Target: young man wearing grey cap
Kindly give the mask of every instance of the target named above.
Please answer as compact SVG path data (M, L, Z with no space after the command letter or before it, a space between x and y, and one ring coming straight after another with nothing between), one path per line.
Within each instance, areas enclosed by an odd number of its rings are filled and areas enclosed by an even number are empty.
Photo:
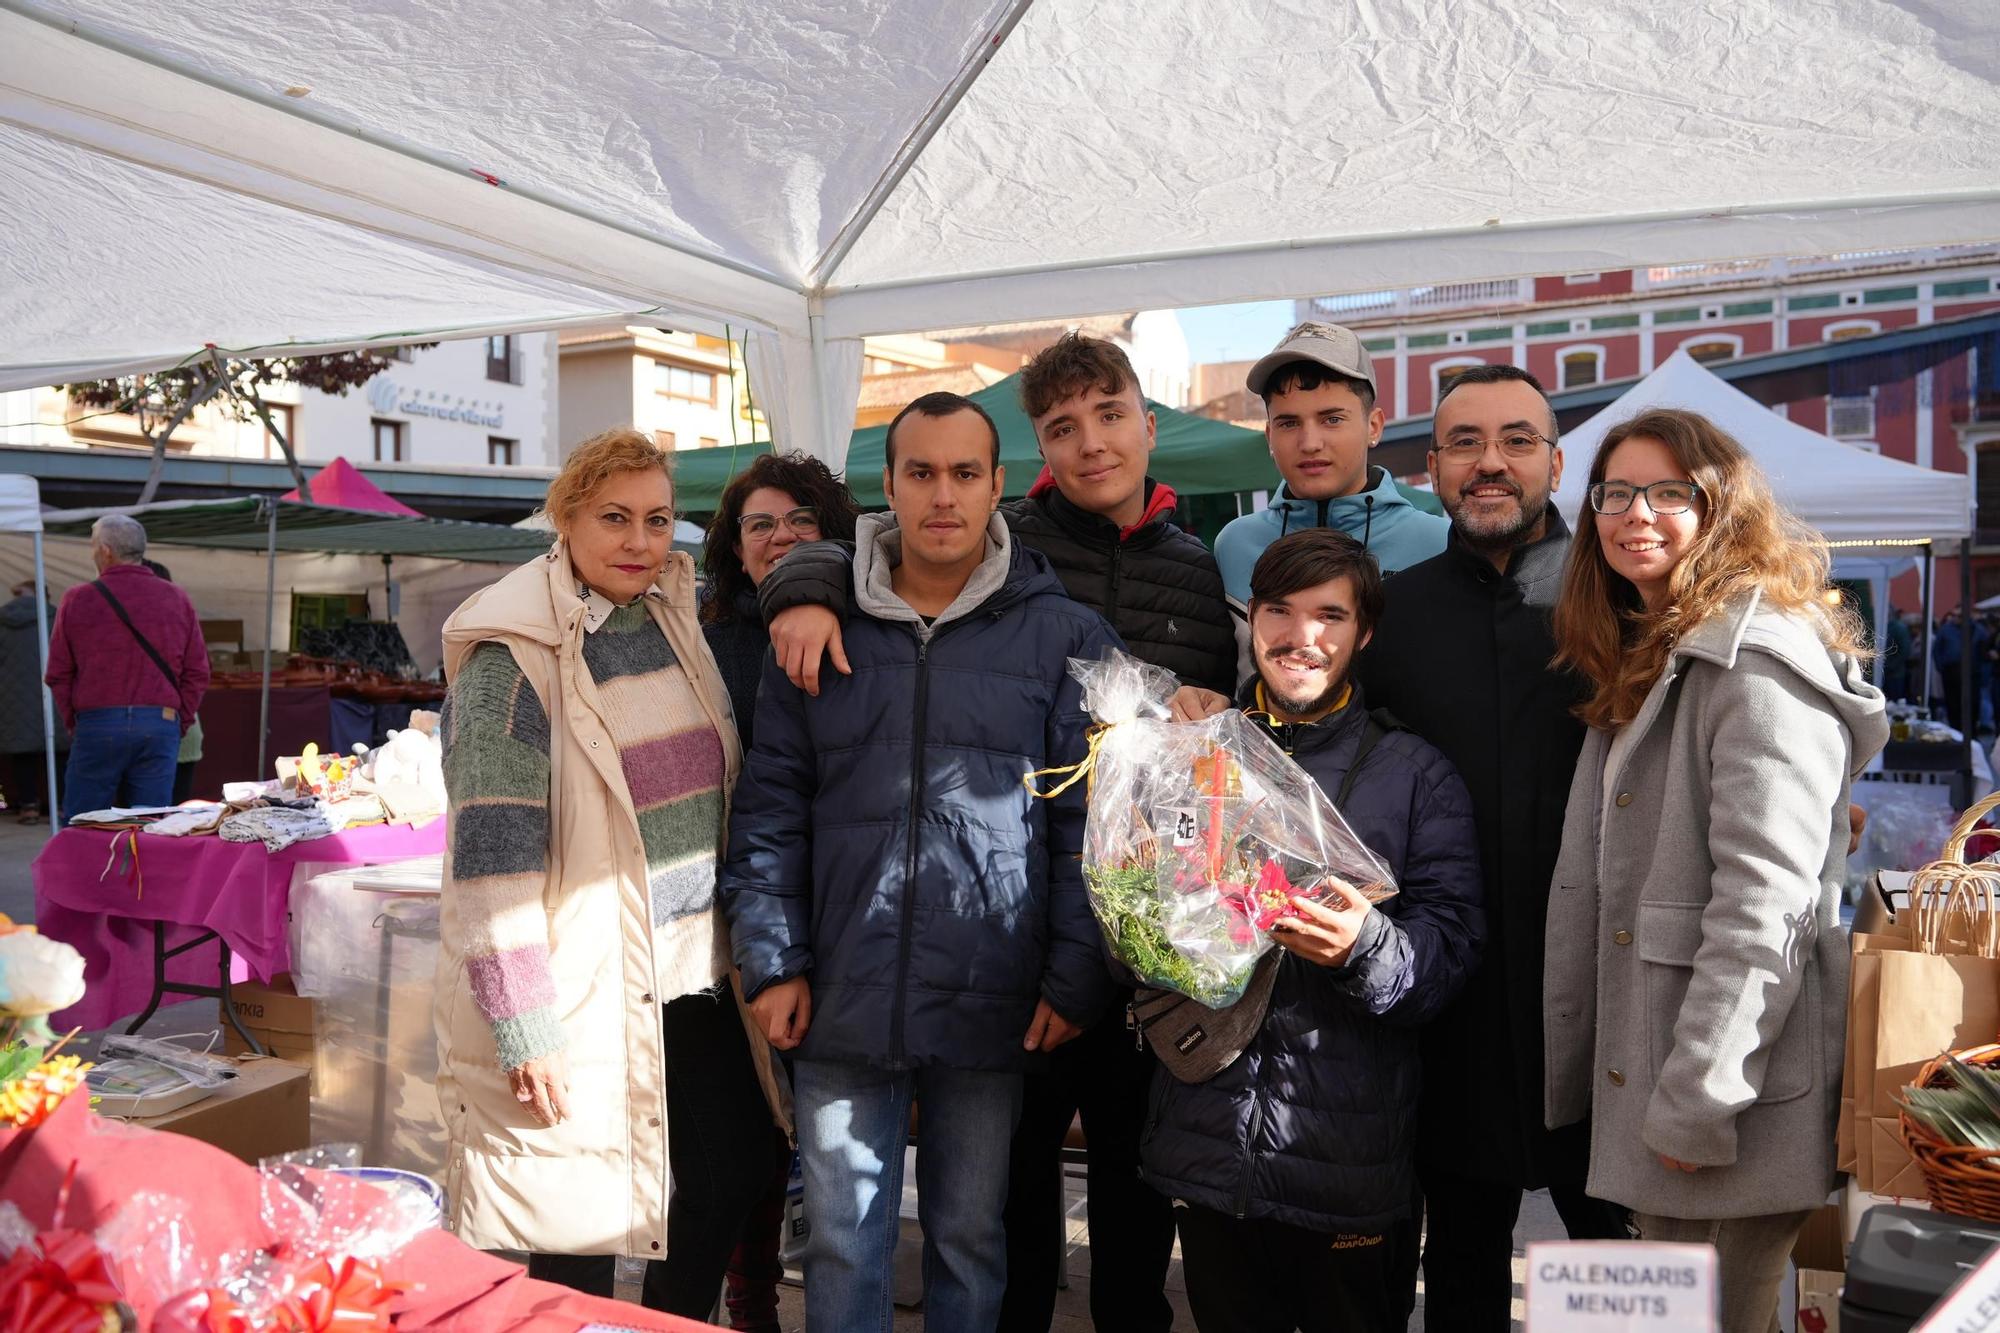
M1266 440L1284 482L1266 509L1234 519L1217 536L1215 552L1229 600L1240 616L1248 601L1250 572L1265 549L1288 531L1333 527L1354 536L1374 555L1383 574L1390 574L1443 552L1449 530L1448 520L1411 505L1386 470L1368 464L1368 450L1378 442L1384 425L1370 357L1353 331L1329 323L1305 322L1289 331L1278 347L1251 367L1246 384L1266 403Z

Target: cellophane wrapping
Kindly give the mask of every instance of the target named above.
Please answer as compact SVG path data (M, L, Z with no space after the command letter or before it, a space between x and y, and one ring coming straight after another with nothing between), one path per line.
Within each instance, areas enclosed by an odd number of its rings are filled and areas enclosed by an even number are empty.
M1170 702L1178 683L1170 673L1115 650L1099 661L1070 660L1069 669L1084 687L1084 705L1100 726L1091 781L1083 863L1088 895L1113 957L1142 985L1173 990L1215 1009L1240 999L1259 958L1276 944L1270 932L1278 919L1299 915L1298 901L1323 901L1340 891L1378 904L1398 891L1390 869L1355 835L1330 798L1257 722L1233 708L1196 724L1170 721Z

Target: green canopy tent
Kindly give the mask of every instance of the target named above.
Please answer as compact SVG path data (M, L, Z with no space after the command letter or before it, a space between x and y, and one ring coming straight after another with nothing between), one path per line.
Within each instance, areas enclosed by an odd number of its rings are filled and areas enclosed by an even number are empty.
M42 515L45 531L60 536L87 538L97 518L108 513L128 514L146 526L148 544L262 552L266 554L265 643L261 688L257 772L264 773L269 727L271 661L275 644L275 558L280 551L380 555L386 563L399 554L508 565L520 564L549 549L551 537L546 530L325 506L298 500L248 495L222 499L156 502L148 505L57 511Z
M1184 496L1228 494L1276 488L1279 480L1260 432L1153 404L1157 425L1157 445L1150 468L1151 474ZM970 396L992 416L999 429L1008 497L1024 495L1043 467L1031 423L1019 405L1018 376L1010 376ZM682 453L676 458L676 506L687 512L712 512L727 481L770 445L760 443ZM867 508L887 504L880 485L886 427L876 426L854 431L847 460L847 478L857 498Z
M1262 433L1149 402L1157 422L1157 441L1149 472L1183 497L1220 496L1275 490L1280 481ZM1018 376L1010 376L970 396L993 417L1001 436L1001 461L1006 470L1006 496L1023 496L1041 472L1042 463L1031 423L1019 404ZM722 489L756 457L771 450L768 441L683 452L675 460L676 506L685 513L706 513L718 508ZM847 481L863 507L880 508L887 504L880 484L887 427L875 426L854 431L847 460ZM1443 512L1432 494L1403 487L1414 503L1432 513Z

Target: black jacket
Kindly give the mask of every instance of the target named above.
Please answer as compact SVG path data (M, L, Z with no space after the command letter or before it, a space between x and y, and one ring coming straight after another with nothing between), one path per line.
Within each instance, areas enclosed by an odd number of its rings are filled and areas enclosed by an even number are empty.
M1455 529L1445 553L1399 573L1387 586L1387 609L1357 669L1372 700L1438 748L1460 773L1471 796L1486 894L1487 948L1469 985L1426 1034L1426 1064L1433 1072L1421 1119L1420 1145L1450 1172L1528 1188L1544 1187L1557 1160L1543 1125L1542 1004L1544 937L1550 879L1561 842L1565 805L1585 729L1570 711L1584 695L1579 677L1552 669L1551 613L1558 596L1571 534L1552 506L1545 538L1514 553L1504 575L1462 542ZM1482 1089L1477 1114L1467 1113L1466 1088Z
M1441 1010L1471 971L1481 942L1480 888L1471 811L1464 787L1438 751L1408 731L1391 730L1367 753L1341 814L1364 842L1388 863L1401 891L1368 917L1347 963L1331 969L1284 955L1263 1026L1243 1055L1206 1083L1186 1084L1156 1070L1142 1156L1145 1179L1163 1194L1237 1217L1265 1218L1322 1232L1376 1234L1409 1211L1421 1070L1417 1029ZM1330 796L1338 792L1361 744L1366 718L1359 688L1346 708L1319 724L1274 728L1275 738ZM1454 1083L1462 1105L1480 1095L1476 1086Z
M1148 517L1122 538L1114 523L1071 504L1052 484L1039 483L1029 496L1002 504L1000 511L1015 538L1046 556L1069 596L1105 617L1135 657L1173 672L1180 681L1228 694L1235 693L1236 637L1215 559L1201 542L1161 514L1172 511L1172 489L1148 479ZM849 592L846 547L824 541L795 548L765 579L757 593L766 618L798 604L823 605L845 615Z
M730 697L734 719L744 753L753 745L756 698L765 658L770 652L770 636L757 607L754 591L748 589L739 594L734 605L723 619L703 622L702 629Z
M1039 997L1079 1025L1099 1018L1111 993L1099 931L1082 884L1083 785L1054 800L1037 799L1023 784L1029 772L1082 760L1089 721L1067 659L1095 660L1117 642L1101 618L1067 598L1041 555L1010 542L1005 582L973 611L938 624L925 644L914 625L853 612L844 621L844 643L853 674L824 677L817 698L793 688L767 653L755 736L734 792L727 859L718 885L746 997L781 979L809 976L813 1016L798 1058L871 1064L1013 1071L1028 1065L1022 1041Z

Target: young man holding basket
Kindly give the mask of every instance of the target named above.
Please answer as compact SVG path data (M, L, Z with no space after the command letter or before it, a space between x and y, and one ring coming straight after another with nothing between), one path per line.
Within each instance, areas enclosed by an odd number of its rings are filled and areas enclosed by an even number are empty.
M1205 1082L1183 1084L1164 1068L1155 1075L1154 1111L1143 1151L1145 1179L1175 1201L1189 1302L1201 1333L1277 1333L1294 1329L1370 1333L1401 1328L1404 1305L1393 1281L1391 1229L1411 1209L1415 1114L1420 1081L1417 1030L1453 996L1472 968L1482 937L1480 873L1469 796L1453 768L1433 747L1368 709L1350 673L1382 609L1381 576L1360 542L1333 529L1311 529L1275 541L1255 563L1248 610L1256 677L1238 701L1329 796L1355 834L1390 869L1399 891L1379 907L1341 890L1272 924L1283 949L1265 1015L1241 1056Z

